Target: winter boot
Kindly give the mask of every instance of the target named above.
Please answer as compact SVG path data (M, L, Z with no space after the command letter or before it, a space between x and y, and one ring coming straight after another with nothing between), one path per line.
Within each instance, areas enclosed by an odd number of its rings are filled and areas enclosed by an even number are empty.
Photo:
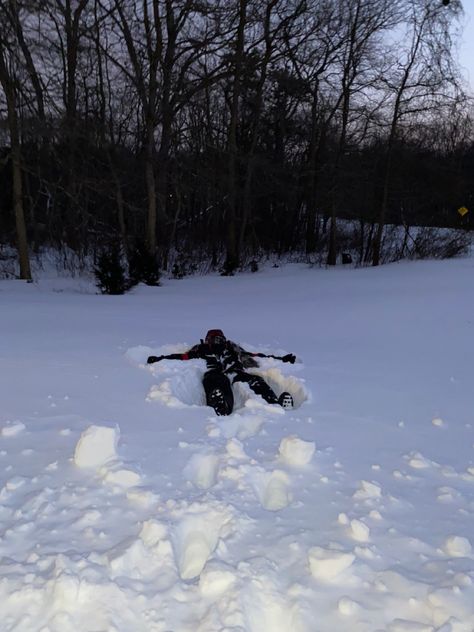
M223 416L230 415L232 411L232 407L229 402L226 398L222 389L216 386L209 394L207 400L208 405L212 407L215 411L217 416Z
M207 405L212 407L219 416L231 414L234 406L234 399L231 385L227 376L220 371L211 370L206 372L203 378L203 385L205 392Z
M279 405L285 409L289 409L293 408L294 404L294 402L293 398L291 394L287 392L282 392L278 399L278 401Z

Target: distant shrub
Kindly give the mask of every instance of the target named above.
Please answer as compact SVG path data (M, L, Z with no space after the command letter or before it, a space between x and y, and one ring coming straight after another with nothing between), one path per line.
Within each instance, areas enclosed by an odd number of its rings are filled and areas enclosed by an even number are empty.
M2 246L0 243L0 279L16 278L17 272L17 254L13 248L6 246Z
M116 245L112 245L101 253L94 271L97 285L102 294L117 295L122 295L128 290L130 286L126 278L120 247Z
M413 240L413 245L411 251L411 257L422 259L430 258L441 259L447 259L468 254L471 243L470 233L454 230L435 228L420 228Z

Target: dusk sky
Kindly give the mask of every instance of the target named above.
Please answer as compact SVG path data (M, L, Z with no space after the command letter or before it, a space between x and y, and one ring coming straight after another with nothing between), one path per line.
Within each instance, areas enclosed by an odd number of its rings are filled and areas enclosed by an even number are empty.
M464 21L464 28L462 37L462 41L460 49L460 59L461 65L465 68L465 72L468 76L471 88L471 93L474 93L474 0L464 0L463 5L465 14Z

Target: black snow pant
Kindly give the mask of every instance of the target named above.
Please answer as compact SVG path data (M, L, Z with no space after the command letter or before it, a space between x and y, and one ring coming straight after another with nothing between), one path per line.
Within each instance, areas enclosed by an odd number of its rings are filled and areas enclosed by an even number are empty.
M262 377L257 375L248 373L244 371L238 371L233 379L233 383L240 382L244 382L248 384L252 391L263 398L267 402L271 404L278 403L278 398L275 393Z
M216 370L209 370L204 374L202 383L205 391L207 405L212 405L209 398L212 392L218 387L222 392L226 401L228 408L231 412L233 410L234 400L232 388L229 378L222 371Z

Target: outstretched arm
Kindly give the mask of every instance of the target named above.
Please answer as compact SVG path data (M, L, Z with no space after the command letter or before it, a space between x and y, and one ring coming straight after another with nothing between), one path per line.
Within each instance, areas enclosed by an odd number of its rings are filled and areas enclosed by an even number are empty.
M165 359L170 360L188 360L202 357L199 346L191 348L188 352L182 353L177 353L165 355L157 356L149 356L147 360L147 364L152 364L160 361Z
M284 362L294 363L297 357L293 354L287 354L283 356L276 356L276 355L245 351L245 353L249 355L254 357L271 358L283 361Z
M176 353L178 354L173 354L157 356L149 356L147 360L147 364L152 364L160 361L165 359L176 360L185 360L189 358L185 357L188 354L180 354Z

